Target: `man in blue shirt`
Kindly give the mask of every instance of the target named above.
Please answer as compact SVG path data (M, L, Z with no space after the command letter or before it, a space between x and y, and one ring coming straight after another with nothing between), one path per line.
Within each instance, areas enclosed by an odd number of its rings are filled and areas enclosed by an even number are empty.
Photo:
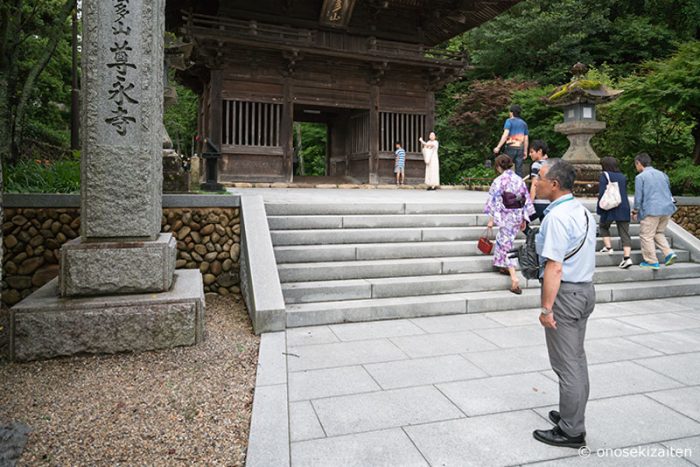
M498 144L494 149L494 154L499 154L502 147L505 145L504 153L506 154L514 161L516 173L523 178L522 164L528 153L528 127L526 122L520 118L521 108L518 104L511 106L509 116L504 125L504 131Z
M635 179L635 194L634 207L632 211L633 220L640 219L640 240L643 260L640 264L641 268L656 270L660 269L656 251L656 245L660 248L664 256L664 265L669 266L676 262L677 256L670 248L665 236L665 231L671 215L676 211L671 192L669 179L667 175L651 166L651 157L645 153L640 153L635 158L635 168L639 173Z
M595 265L596 223L592 215L572 194L575 177L575 168L569 162L558 159L549 159L540 168L537 189L538 196L551 200L536 238L536 250L544 267L541 273L542 286L540 322L545 329L546 342L551 365L559 380L559 411L549 411L549 418L556 426L549 430L534 430L533 435L538 441L555 446L579 448L585 445L585 410L589 395L589 384L587 362L584 346L587 321L594 308L596 299L593 278Z

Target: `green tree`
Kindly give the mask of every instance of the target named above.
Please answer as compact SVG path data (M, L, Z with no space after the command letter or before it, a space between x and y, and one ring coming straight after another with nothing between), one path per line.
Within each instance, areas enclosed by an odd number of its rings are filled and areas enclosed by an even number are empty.
M671 57L665 60L646 62L642 73L632 76L624 82L625 91L619 101L620 109L627 114L628 118L641 124L657 125L660 120L666 119L670 125L681 130L690 127L694 143L692 151L693 164L700 165L700 41L694 40L681 45ZM678 156L668 154L666 156Z
M6 0L0 3L0 156L4 162L18 159L26 117L31 115L39 79L49 64L60 42L68 37L68 17L76 5L76 0L50 0L31 2L20 0Z
M301 126L301 149L299 156L300 161L303 157L304 171L304 175L309 176L322 176L326 174L326 156L327 134L327 127L325 124L313 123L294 123ZM295 144L299 144L300 142L296 140ZM297 138L297 132L295 132L295 138Z
M177 82L174 72L170 72L170 85L174 87L177 94L177 98L176 102L166 108L163 117L165 127L173 143L173 147L179 152L188 156L192 156L192 139L196 135L197 127L198 97L193 91Z
M450 45L451 49L469 51L474 69L469 75L478 78L489 78L495 76L535 79L544 84L559 84L566 79L567 70L577 61L596 66L608 63L614 75L622 76L631 72L643 61L666 56L673 52L676 42L700 37L700 3L695 0L648 0L637 2L622 0L529 0L520 3L500 16L454 39Z

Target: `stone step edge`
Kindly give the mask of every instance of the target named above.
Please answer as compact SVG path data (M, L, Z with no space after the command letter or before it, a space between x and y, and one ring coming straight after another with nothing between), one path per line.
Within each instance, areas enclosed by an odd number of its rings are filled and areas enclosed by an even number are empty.
M271 229L269 233L274 234L299 235L318 234L326 234L330 235L341 232L346 233L395 233L398 231L406 231L413 232L417 230L433 232L461 230L467 232L481 232L486 230L486 225L481 226L407 226L385 227L351 227L329 228L295 229ZM493 231L497 232L500 228L494 227ZM524 236L519 234L520 239ZM615 231L615 226L611 229Z
M441 240L437 241L416 241L408 242L404 241L394 242L388 241L384 242L350 243L303 244L285 245L273 245L274 250L313 248L323 248L344 247L346 248L361 247L399 246L403 247L420 245L425 246L440 246L461 244L470 245L475 245L479 240ZM515 239L515 245L523 244L524 238L520 236ZM673 238L667 235L668 244L672 247ZM631 241L639 240L640 236L630 236ZM612 242L619 243L620 239L613 237ZM602 237L596 237L597 242L602 241ZM616 250L623 251L620 248Z
M400 258L378 259L361 259L342 261L321 261L286 263L282 263L278 264L278 269L292 270L295 269L305 269L311 267L338 267L368 265L386 265L386 263L399 263L394 265L422 263L432 263L446 261L469 261L479 259L483 260L490 259L492 256L480 255L472 255L470 256L459 256L416 258ZM596 257L613 257L622 260L623 256L622 250L620 249L611 254L596 252ZM676 254L685 254L689 251L681 249L673 249ZM630 255L641 255L641 250L632 249ZM690 261L679 261L677 264L692 262ZM595 266L598 267L606 267L604 266Z
M428 296L342 301L322 302L288 305L286 313L288 328L306 326L405 318L514 310L538 307L540 294L538 289L524 289L522 295L515 295L505 291L477 292ZM603 303L635 301L650 299L700 295L697 279L658 280L652 288L649 284L627 283L612 283L596 286L596 303ZM430 310L430 305L439 309Z
M321 287L324 286L330 287L347 284L356 283L390 282L391 280L414 281L424 281L445 279L446 280L454 280L462 278L466 281L472 279L478 279L499 278L501 277L498 273L491 271L477 271L473 272L465 272L403 276L344 279L299 281L286 282L282 283L283 290L302 285L315 286ZM675 270L697 270L700 285L700 264L689 262L677 262L671 267ZM621 270L616 266L597 266L594 273L605 273L630 271L631 269ZM537 280L527 280L517 270L521 283L526 280L528 285L524 288L530 288L539 284ZM628 283L628 281L612 281L608 283ZM665 266L662 265L658 272L663 273ZM638 265L633 265L631 268L639 269ZM653 276L649 279L642 280L654 280Z

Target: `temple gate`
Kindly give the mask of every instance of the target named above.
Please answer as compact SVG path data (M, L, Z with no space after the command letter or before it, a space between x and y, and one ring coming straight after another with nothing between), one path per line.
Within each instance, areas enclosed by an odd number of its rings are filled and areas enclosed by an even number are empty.
M326 124L328 131L326 175L342 177L357 183L379 183L393 180L394 143L400 140L407 152L407 180L415 182L422 181L424 171L418 138L433 130L435 119L435 92L449 80L461 75L467 64L466 57L446 50L440 43L499 14L518 1L387 0L359 2L355 0L260 0L255 2L170 0L167 5L168 28L177 31L194 44L193 66L181 76L201 97L198 131L220 151L219 181L290 182L293 178L293 121L314 121Z

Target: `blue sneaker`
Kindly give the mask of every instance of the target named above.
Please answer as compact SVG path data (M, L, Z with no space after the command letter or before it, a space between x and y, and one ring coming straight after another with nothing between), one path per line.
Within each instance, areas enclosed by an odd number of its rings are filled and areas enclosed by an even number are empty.
M639 265L641 269L646 269L659 270L660 266L658 262L653 263L649 263L645 261L642 261Z
M675 263L677 259L677 255L673 252L671 252L665 257L664 262L665 266L670 266Z

